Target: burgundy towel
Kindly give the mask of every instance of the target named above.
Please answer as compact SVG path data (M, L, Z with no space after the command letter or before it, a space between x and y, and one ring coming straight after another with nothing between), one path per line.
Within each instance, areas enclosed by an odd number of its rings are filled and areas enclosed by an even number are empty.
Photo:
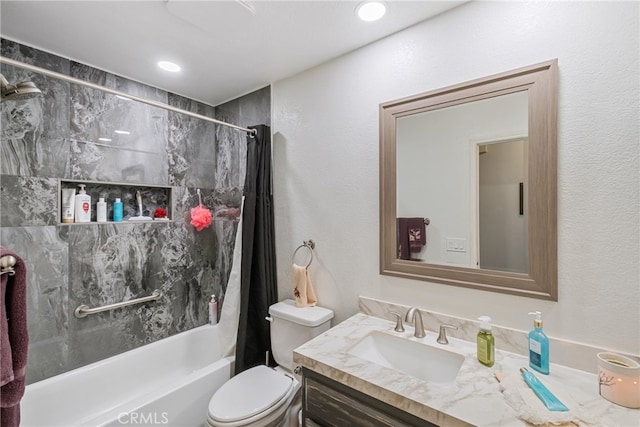
M26 269L24 261L14 253L0 246L0 256L10 255L15 257L17 261L14 267L15 275L11 276L7 274L0 275L2 304L0 304L0 374L1 380L0 397L2 427L19 426L20 412L19 403L24 393L28 346L27 314L26 303L27 284Z
M410 252L420 252L426 244L426 231L425 227L424 218L408 218L408 228L409 240Z
M11 407L5 408L0 408L0 426L5 427L19 427L20 423L20 403Z
M406 260L410 260L410 255L408 233L408 218L397 218L397 231L398 259Z
M424 218L412 217L414 218L407 218L401 217L397 219L397 228L398 258L400 259L407 260L411 259L411 252L420 252L426 243L426 231L424 222Z

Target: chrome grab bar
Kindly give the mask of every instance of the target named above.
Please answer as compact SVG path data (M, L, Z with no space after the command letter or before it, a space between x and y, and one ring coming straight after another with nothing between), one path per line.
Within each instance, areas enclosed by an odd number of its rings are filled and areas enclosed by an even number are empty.
M90 308L86 305L81 305L76 308L74 312L75 317L79 318L83 318L89 315L111 310L128 306L142 303L150 301L155 301L160 299L163 297L163 293L159 290L154 290L152 294L146 297L142 297L140 298L102 306L103 307Z

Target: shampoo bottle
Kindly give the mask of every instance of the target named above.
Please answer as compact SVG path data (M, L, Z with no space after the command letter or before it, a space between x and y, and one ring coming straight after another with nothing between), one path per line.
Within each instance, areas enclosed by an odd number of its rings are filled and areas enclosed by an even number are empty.
M75 200L76 190L73 188L62 188L62 223L74 223L75 207Z
M102 196L101 198L100 196L98 203L96 204L97 208L96 210L97 212L97 222L107 222L107 204Z
M481 316L477 319L480 321L480 330L477 335L477 357L479 362L489 367L493 366L495 361L495 347L494 338L491 331L491 318L488 316Z
M120 198L116 198L114 203L113 206L113 221L116 222L122 222L123 218L123 205Z
M215 295L212 295L211 300L209 303L209 325L213 325L217 324L218 304Z
M531 315L535 316L534 323L534 329L528 333L529 343L529 366L533 369L543 374L549 374L549 342L548 338L544 333L542 329L542 313L539 311L527 313Z
M80 223L87 223L91 221L91 198L86 192L84 183L78 185L79 188L78 193L75 197L75 222Z

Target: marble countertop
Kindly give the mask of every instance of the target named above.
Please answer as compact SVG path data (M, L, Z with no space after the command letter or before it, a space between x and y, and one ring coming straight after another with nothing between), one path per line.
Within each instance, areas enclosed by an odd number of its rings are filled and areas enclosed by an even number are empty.
M438 425L457 426L475 425L482 426L522 426L531 425L518 418L513 408L506 402L494 373L518 374L519 368L528 366L528 361L524 356L506 351L496 350L494 367L488 368L477 361L475 343L450 337L446 349L465 355L465 359L454 382L447 384L432 384L395 370L372 363L347 353L350 348L372 331L379 331L417 341L425 345L444 347L436 343L437 333L428 330L425 338L419 339L413 337L413 328L407 325L404 333L394 332L395 322L359 313L298 348L294 352L294 363L305 367L423 419ZM548 384L552 391L560 389L569 395L583 409L588 411L590 421L599 426L640 426L640 410L628 409L609 402L599 395L597 375L551 363L550 376L538 375Z

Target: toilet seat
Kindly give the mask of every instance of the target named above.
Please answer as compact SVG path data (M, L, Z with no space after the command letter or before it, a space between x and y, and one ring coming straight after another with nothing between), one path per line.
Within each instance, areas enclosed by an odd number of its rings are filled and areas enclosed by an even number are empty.
M268 416L290 402L298 383L293 377L265 366L257 366L235 376L225 383L213 396L208 406L208 420L210 424L217 425L231 426L246 425Z

